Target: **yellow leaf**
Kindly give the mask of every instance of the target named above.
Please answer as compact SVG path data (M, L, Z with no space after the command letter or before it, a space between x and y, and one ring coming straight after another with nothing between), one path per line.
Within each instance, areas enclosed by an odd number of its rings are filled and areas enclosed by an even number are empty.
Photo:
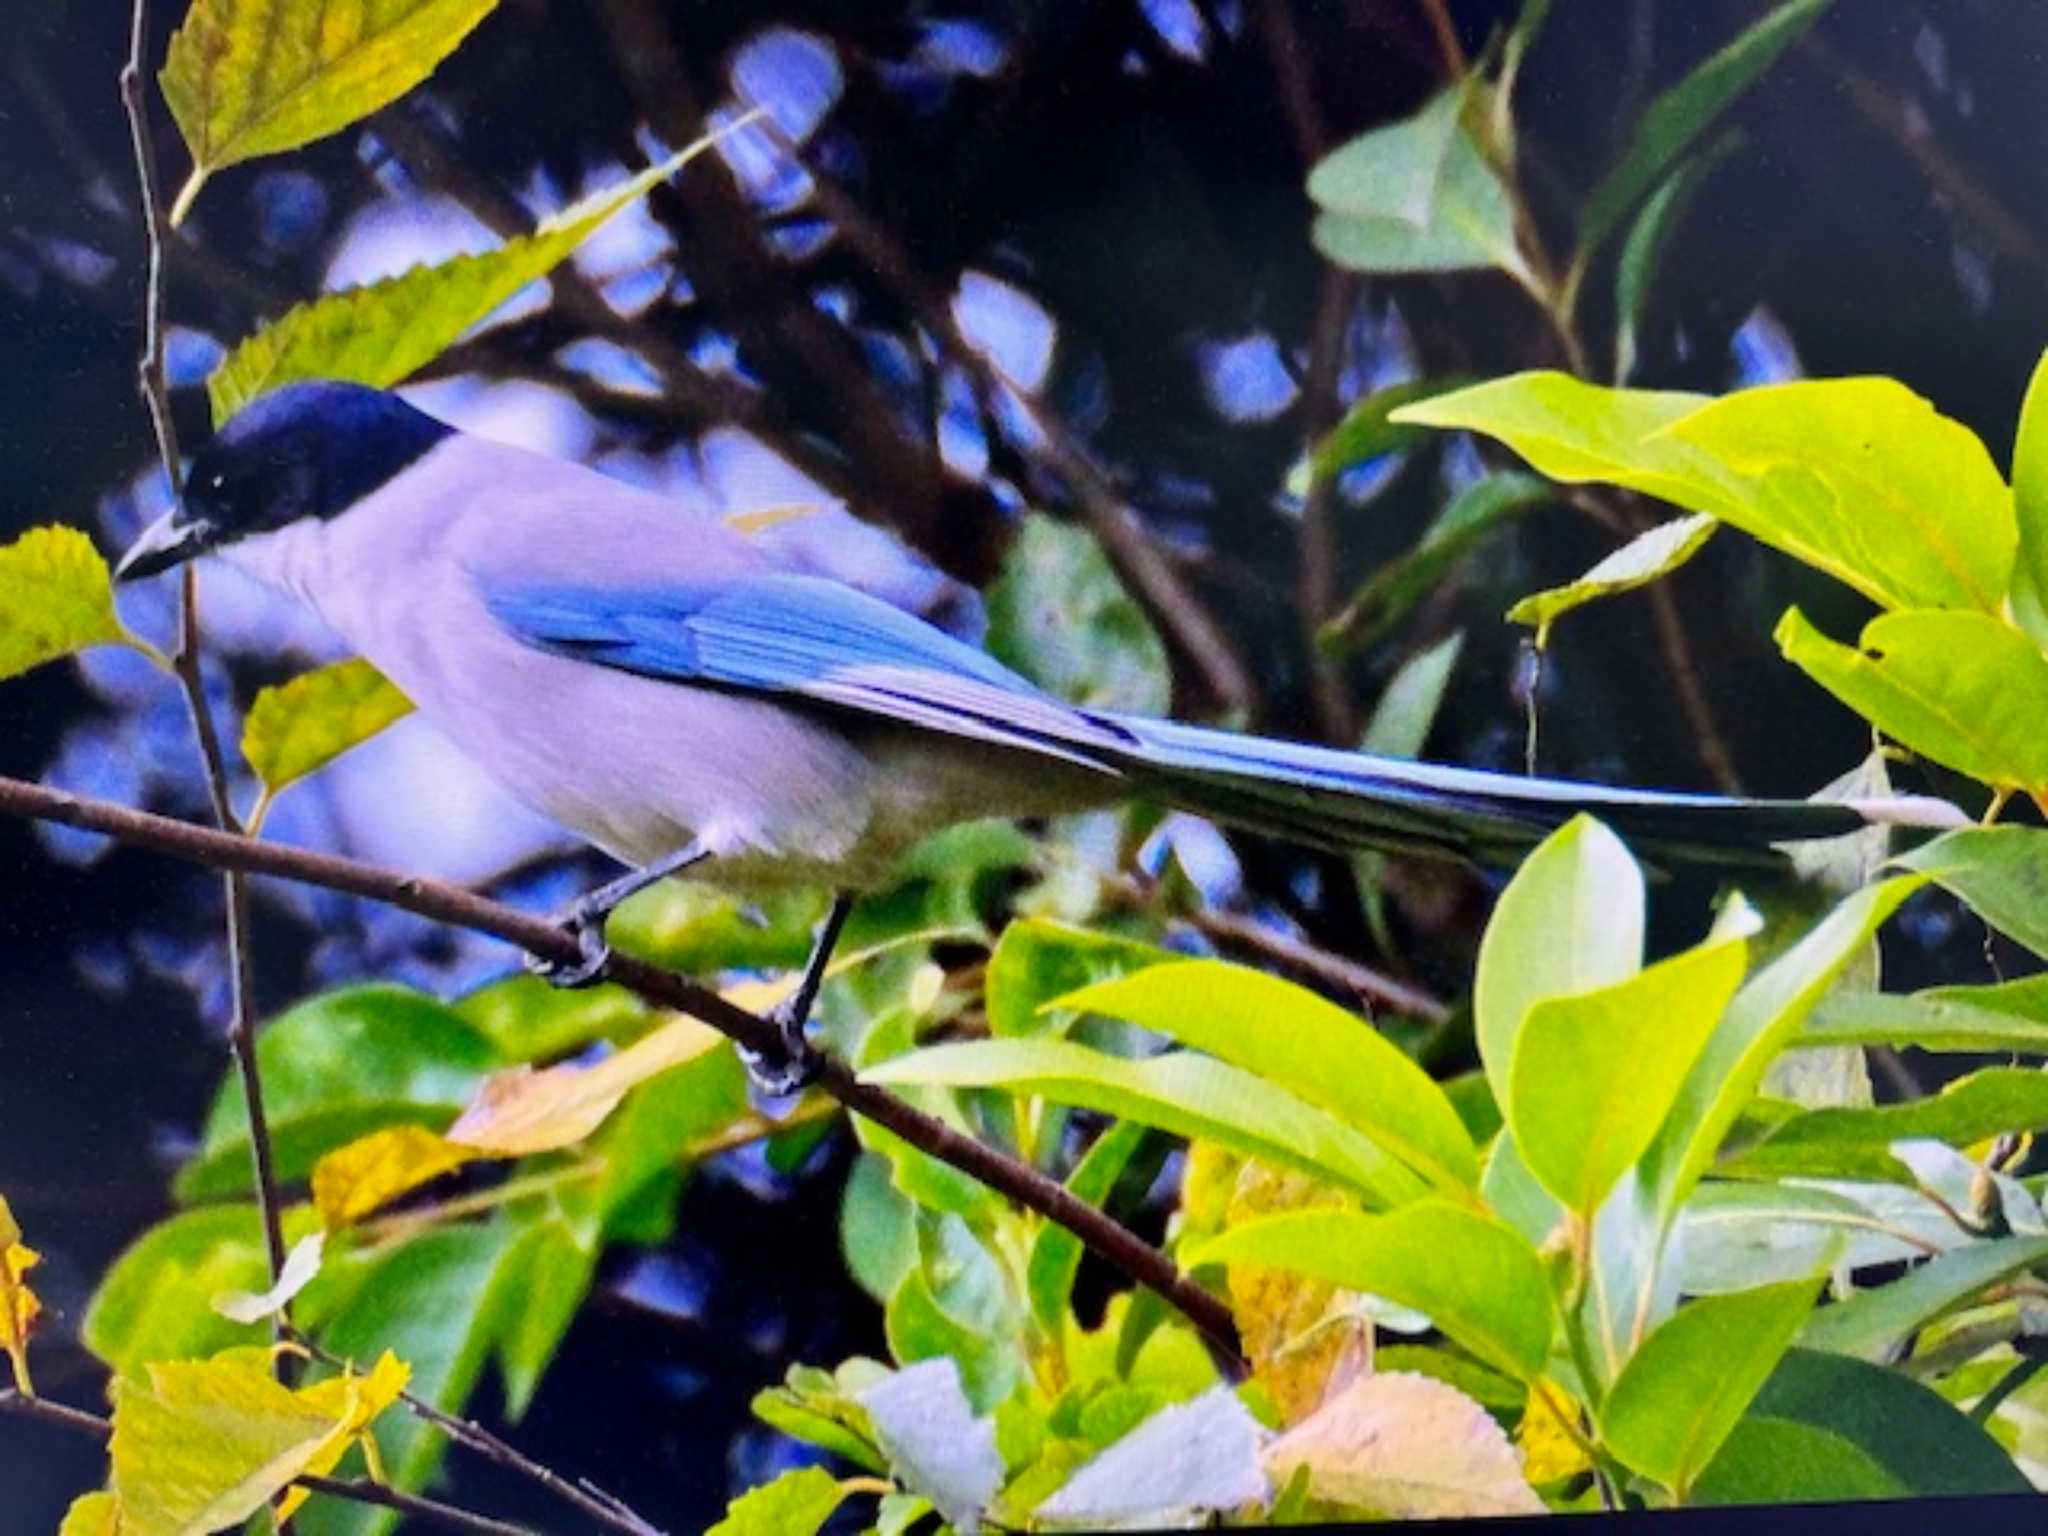
M1579 1440L1573 1436L1559 1418L1553 1403L1560 1400L1555 1388L1546 1389L1532 1383L1515 1438L1523 1453L1525 1478L1532 1484L1544 1485L1578 1475L1590 1469L1591 1463Z
M266 1350L234 1350L210 1360L149 1365L147 1388L123 1377L113 1385L112 1488L121 1508L121 1536L202 1536L245 1520L298 1478L329 1472L375 1414L388 1406L408 1377L405 1368L387 1355L369 1376L323 1382L294 1393L274 1379Z
M35 1395L26 1354L26 1343L42 1310L40 1302L23 1276L41 1260L39 1254L22 1244L22 1233L4 1196L0 1196L0 1348L8 1357L17 1389L25 1396Z
M324 1155L317 1162L310 1178L314 1202L325 1230L334 1231L347 1226L408 1191L474 1160L478 1153L466 1147L455 1146L422 1126L400 1125L377 1130Z
M1536 628L1535 644L1539 650L1546 648L1551 627L1560 616L1584 604L1637 589L1669 574L1697 554L1719 525L1714 517L1704 513L1660 523L1613 551L1572 582L1525 596L1508 610L1507 619Z
M220 425L255 398L287 384L310 379L338 380L385 388L403 381L527 286L545 276L613 216L668 179L714 140L708 136L641 174L556 213L527 236L512 239L493 251L415 268L390 279L335 293L297 307L240 344L208 379L214 422Z
M1456 1518L1541 1513L1546 1509L1522 1473L1520 1458L1499 1425L1478 1402L1435 1378L1404 1371L1361 1377L1265 1449L1264 1465L1276 1484L1284 1484L1300 1467L1308 1470L1310 1495L1318 1503L1379 1513L1392 1518Z
M308 672L280 686L261 689L247 715L242 738L242 751L270 795L310 774L411 711L412 702L367 661L353 659Z
M124 1529L117 1500L111 1492L95 1491L80 1496L70 1505L57 1536L122 1536Z
M248 159L292 149L336 132L384 106L424 80L495 7L498 0L354 0L347 5L320 0L195 0L171 42L160 80L166 101L193 157L193 172L171 213L178 224L211 173Z
M594 1066L564 1065L538 1070L523 1066L492 1075L447 1136L449 1141L495 1156L521 1156L562 1148L585 1139L599 1127L630 1089L651 1077L692 1060L723 1043L723 1035L694 1019L677 1018Z
M127 643L129 638L115 614L109 569L86 535L74 528L56 525L33 529L0 551L0 678L15 676L42 664L100 644Z

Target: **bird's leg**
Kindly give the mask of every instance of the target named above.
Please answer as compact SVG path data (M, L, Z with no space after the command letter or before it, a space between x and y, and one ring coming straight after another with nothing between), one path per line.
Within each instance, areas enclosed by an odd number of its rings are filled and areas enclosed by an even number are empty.
M838 893L817 935L798 988L769 1015L781 1036L781 1049L773 1055L740 1049L739 1054L754 1082L766 1096L783 1097L801 1090L817 1078L825 1058L806 1038L805 1026L815 1005L830 962L855 900L852 895L842 892Z
M575 963L564 963L529 954L524 961L528 969L559 988L580 988L594 983L612 953L604 935L610 913L631 896L709 857L709 850L694 839L682 848L587 893L566 907L555 919L577 942L581 958Z

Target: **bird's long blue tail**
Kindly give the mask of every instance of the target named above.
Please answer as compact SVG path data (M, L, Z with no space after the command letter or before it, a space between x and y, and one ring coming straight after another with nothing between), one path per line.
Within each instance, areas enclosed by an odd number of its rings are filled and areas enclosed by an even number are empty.
M1778 844L1847 835L1877 822L1930 827L1958 825L1960 813L1943 801L1911 797L1842 802L1751 799L1646 791L1448 767L1323 748L1145 718L1118 716L1113 721L1136 745L1115 765L1165 801L1228 823L1333 850L1368 848L1489 863L1507 862L1582 811L1601 819L1644 855L1692 864L1751 866L1781 862Z

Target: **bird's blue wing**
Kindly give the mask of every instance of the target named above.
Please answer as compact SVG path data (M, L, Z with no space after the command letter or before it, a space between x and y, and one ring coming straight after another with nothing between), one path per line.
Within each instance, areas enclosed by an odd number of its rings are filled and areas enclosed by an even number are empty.
M653 588L486 584L482 596L496 620L526 643L565 656L661 680L736 691L795 696L854 713L1058 757L1114 773L1102 755L1131 747L1130 735L1117 725L1055 700L984 653L881 601L838 583L814 577L774 574L721 583Z

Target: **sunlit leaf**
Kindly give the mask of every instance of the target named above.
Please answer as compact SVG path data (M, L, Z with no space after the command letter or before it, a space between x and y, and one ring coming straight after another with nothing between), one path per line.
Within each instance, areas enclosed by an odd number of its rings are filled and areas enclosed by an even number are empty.
M1291 469L1284 484L1287 494L1305 499L1317 481L1331 479L1389 453L1407 450L1428 439L1424 428L1391 424L1389 417L1398 407L1462 386L1466 381L1455 379L1415 380L1396 383L1372 392L1349 407L1341 421Z
M953 1360L941 1358L910 1365L864 1391L859 1398L899 1483L929 1499L947 1521L965 1532L973 1532L1002 1482L1004 1467L997 1450L993 1419L976 1416L962 1389L959 1371Z
M0 1196L0 1351L7 1355L16 1389L28 1396L35 1395L27 1357L27 1342L42 1312L41 1302L26 1281L26 1273L40 1261L40 1255L22 1242L23 1235L4 1196Z
M1814 1313L1800 1333L1801 1343L1811 1348L1876 1361L1887 1360L1900 1343L1939 1317L2014 1274L2048 1262L2048 1237L2010 1237L1967 1245L1934 1258L1886 1284L1868 1289Z
M292 149L336 132L387 105L425 79L495 7L497 0L361 0L340 8L319 0L194 0L183 24L172 38L161 78L164 96L192 155L194 168L172 211L177 224L211 174L235 163Z
M1747 937L1739 932L1683 952L1606 988L1538 1001L1528 1010L1514 1044L1506 1115L1525 1164L1551 1194L1588 1221L1621 1175L1638 1160L1660 1128L1689 1071L1743 978Z
M1473 1000L1478 1050L1496 1101L1510 1100L1513 1045L1532 1006L1548 998L1594 990L1626 979L1640 970L1645 917L1642 873L1618 838L1594 818L1579 816L1544 841L1524 861L1496 905L1480 945Z
M1469 1188L1477 1179L1477 1154L1454 1109L1428 1074L1364 1019L1295 984L1243 966L1211 959L1157 965L1058 999L1059 1007L1121 1020L1163 1034L1241 1068L1326 1111L1371 1138L1441 1188Z
M94 1491L79 1496L69 1508L58 1532L58 1536L122 1536L119 1503L110 1491Z
M1212 1263L1251 1263L1316 1275L1346 1288L1378 1296L1423 1313L1448 1336L1486 1362L1525 1381L1542 1371L1555 1323L1550 1287L1534 1247L1509 1226L1465 1208L1431 1199L1386 1215L1314 1210L1293 1212L1236 1226L1183 1256L1189 1268Z
M815 1536L847 1496L847 1491L823 1468L812 1466L794 1469L732 1501L723 1519L706 1531L706 1536Z
M268 793L273 794L320 768L411 711L412 703L368 662L354 659L324 667L258 693L245 719L241 750Z
M1100 932L1040 918L1019 918L1007 923L990 957L984 991L991 1033L1001 1036L1023 1036L1062 1031L1073 1015L1061 1009L1047 1007L1064 994L1162 962L1184 958L1173 951L1120 935Z
M12 677L42 664L97 645L126 643L130 640L115 614L108 566L84 533L69 527L54 525L32 529L0 550L0 678Z
M721 1046L725 1037L701 1022L679 1016L628 1047L592 1065L565 1064L538 1070L522 1065L487 1079L477 1099L447 1133L447 1139L460 1147L497 1156L528 1155L572 1145L592 1135L634 1086Z
M1561 1401L1555 1389L1533 1384L1527 1389L1520 1420L1516 1427L1515 1444L1522 1454L1521 1474L1530 1485L1543 1485L1576 1477L1591 1469L1592 1463L1581 1438L1574 1435L1560 1416Z
M281 1313L290 1303L319 1273L324 1250L325 1231L315 1231L301 1238L290 1250L274 1284L262 1294L239 1289L223 1291L212 1299L212 1309L232 1322L249 1325Z
M1319 251L1338 265L1369 272L1451 271L1498 266L1531 287L1536 282L1517 246L1513 199L1463 121L1469 92L1455 88L1442 92L1412 117L1361 135L1324 157L1311 171L1307 191L1320 210L1312 235Z
M790 1438L822 1448L865 1470L880 1473L888 1466L878 1447L874 1427L856 1394L874 1383L865 1381L858 1388L814 1367L792 1366L783 1385L757 1393L750 1404L755 1415ZM850 1374L849 1367L858 1363L878 1373L885 1370L870 1360L841 1367L841 1376Z
M1037 1507L1034 1522L1050 1528L1166 1528L1191 1526L1216 1513L1266 1501L1270 1491L1258 1458L1259 1427L1232 1392L1220 1385L1196 1399L1162 1408L1075 1473L1060 1490Z
M2048 794L2048 741L2037 726L2048 713L2048 661L2022 631L1986 614L1921 610L1883 614L1866 625L1856 648L1830 641L1795 608L1788 610L1774 635L1782 652L1812 678L1886 734L1920 754L2000 789Z
M1713 1459L1811 1311L1818 1287L1817 1280L1802 1279L1729 1295L1703 1298L1688 1304L1650 1333L1616 1380L1599 1412L1602 1439L1622 1460L1683 1497L1695 1478Z
M1748 1175L1804 1175L1835 1178L1910 1179L1911 1175L1892 1153L1893 1142L1933 1138L1959 1148L2001 1133L2048 1129L2048 1072L2014 1067L1991 1067L1954 1081L1926 1098L1868 1108L1830 1108L1797 1113L1726 1163Z
M2012 462L2012 491L2019 540L2009 595L2014 617L2036 643L2048 648L2048 352L2044 352L2029 383L2016 431Z
M1354 1382L1266 1448L1262 1461L1277 1484L1306 1467L1314 1499L1349 1510L1364 1510L1395 1519L1472 1518L1545 1512L1545 1507L1523 1474L1521 1458L1498 1423L1481 1405L1454 1388L1424 1375L1393 1372L1370 1375Z
M1582 254L1594 252L1694 141L1805 33L1831 0L1788 0L1652 100L1634 127L1627 153L1591 193L1580 216L1578 244Z
M1507 612L1507 619L1536 628L1535 643L1539 649L1547 645L1551 626L1560 616L1582 605L1642 587L1671 573L1692 558L1705 544L1718 525L1714 516L1696 514L1655 525L1605 556L1581 576L1565 585L1540 591L1518 600Z
M1034 1314L1047 1326L1055 1325L1066 1311L1082 1255L1082 1243L1069 1229L1052 1222L1046 1222L1034 1241L1026 1268L1026 1284ZM1100 1134L1066 1180L1071 1194L1095 1206L1104 1204L1146 1135L1146 1128L1135 1122L1116 1122Z
M406 1193L475 1159L477 1151L452 1144L421 1126L401 1125L380 1129L323 1155L311 1170L313 1201L326 1231L343 1229Z
M532 234L512 239L492 252L458 257L365 286L343 290L299 306L240 344L208 379L216 426L256 398L286 384L309 379L335 379L384 388L402 382L529 284L545 276L612 217L671 176L712 141L704 139L634 177L544 219Z

